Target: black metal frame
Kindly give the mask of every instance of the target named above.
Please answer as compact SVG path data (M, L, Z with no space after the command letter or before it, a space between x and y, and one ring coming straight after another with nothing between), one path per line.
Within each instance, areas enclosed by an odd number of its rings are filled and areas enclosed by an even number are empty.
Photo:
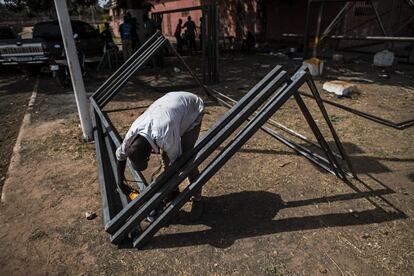
M414 38L410 37L405 37L389 36L386 31L380 15L374 3L378 0L308 0L307 3L306 12L305 31L303 36L304 42L304 50L303 57L305 60L308 56L309 32L310 13L313 3L319 3L320 5L317 28L315 36L315 49L318 47L322 40L326 38L337 39L360 40L392 41L394 42L401 41L414 41ZM383 36L356 36L334 35L329 35L334 28L346 15L350 9L354 6L356 2L369 2L374 12L376 21L382 32ZM323 16L323 7L325 3L338 3L340 2L345 3L341 10L339 11L337 15L323 32L320 37L320 30L321 20ZM300 37L300 35L294 34L283 34L284 37Z
M199 189L224 165L251 136L261 128L274 137L326 170L345 180L348 175L354 175L351 164L331 123L309 72L302 66L290 79L279 65L272 70L247 93L241 100L230 105L223 100L223 94L214 91L201 84L201 82L171 45L160 33L156 33L110 77L98 89L91 98L99 178L104 214L105 229L111 236L111 242L117 244L131 236L134 246L140 247L158 231L173 214L177 212L190 198ZM169 46L207 94L230 109L208 132L203 138L199 140L193 150L183 155L159 176L156 181L148 185L142 175L130 168L131 173L139 185L140 191L139 197L131 201L119 189L115 156L115 148L121 144L121 138L109 119L102 109L120 90L128 81L134 73L149 61L154 54L165 45ZM319 148L325 153L326 158L319 155L300 145L288 140L270 128L264 125L279 108L291 97L295 99L307 122L317 139ZM196 181L189 184L170 204L165 207L155 221L143 230L135 231L150 212L163 206L163 202L178 185L185 180L190 172L204 162L238 129L247 121L249 122L240 131L220 152L212 161L207 164ZM298 91L299 87L306 83L309 85L324 118L329 127L340 154L334 153L328 144L302 99ZM344 160L347 164L351 174L344 170L338 161L337 156ZM290 129L290 134L295 133L298 138L301 136ZM272 124L281 127L288 129L280 124Z

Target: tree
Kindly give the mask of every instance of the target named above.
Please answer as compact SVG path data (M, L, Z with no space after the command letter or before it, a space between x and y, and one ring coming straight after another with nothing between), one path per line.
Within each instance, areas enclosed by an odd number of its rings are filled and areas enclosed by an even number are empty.
M54 9L54 0L4 0L5 6L10 10L16 12L20 12L26 10L29 15L34 15L32 14L40 13ZM76 10L82 7L88 6L92 6L97 4L97 0L68 0L71 8Z

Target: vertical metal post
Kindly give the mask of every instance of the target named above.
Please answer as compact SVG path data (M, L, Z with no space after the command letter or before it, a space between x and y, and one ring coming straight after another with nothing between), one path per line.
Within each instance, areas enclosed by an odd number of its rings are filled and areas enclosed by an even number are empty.
M302 99L299 93L296 92L294 95L296 101L307 122L326 155L331 164L332 168L335 172L337 176L343 179L346 179L346 177L339 165L336 158L334 157L330 148L319 129L311 114Z
M309 28L310 14L311 4L311 0L307 0L306 13L305 27L304 38L304 43L303 48L304 46L303 54L303 58L304 60L307 59L308 55L309 34Z
M207 60L208 59L207 54L208 37L207 34L206 29L208 29L206 22L208 22L208 20L206 10L204 6L201 10L202 12L202 19L203 17L202 23L202 27L203 25L201 36L202 34L202 67L203 83L206 84L207 84L207 78L206 74Z
M320 37L320 32L322 17L323 13L324 3L320 3L320 5L318 15L317 25L315 37L314 41L313 56L315 58L317 57L319 45L321 41L319 35Z
M370 5L371 5L373 9L378 23L384 36L387 36L387 33L381 20L380 16L376 7L372 0L370 1Z
M307 72L307 85L308 85L319 108L328 126L333 137L338 150L341 155L345 161L353 177L357 178L357 175L347 154L330 120L327 112L324 105L317 88L309 72Z
M88 140L88 141L93 139L92 132L92 125L89 110L89 106L84 84L80 65L75 44L73 37L73 33L70 19L66 2L62 0L54 0L58 19L61 32L66 55L67 62L69 69L79 115L84 139Z

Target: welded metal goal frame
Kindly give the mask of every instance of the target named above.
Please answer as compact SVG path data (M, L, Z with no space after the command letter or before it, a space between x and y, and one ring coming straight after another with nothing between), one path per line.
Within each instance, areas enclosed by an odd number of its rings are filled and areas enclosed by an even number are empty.
M230 98L203 85L181 57L172 49L194 78L204 90L208 96L231 108L208 132L203 138L199 140L193 150L183 155L159 176L156 181L148 185L142 175L130 167L130 171L138 185L141 192L138 198L131 201L123 194L119 187L115 154L115 150L121 143L121 138L108 117L102 109L120 90L128 81L134 73L144 66L156 53L166 45L172 46L160 33L156 33L111 76L98 89L91 98L91 104L93 119L100 188L102 197L105 229L111 236L111 242L118 244L130 236L135 247L142 247L190 198L197 191L216 173L251 136L261 128L266 132L321 167L345 180L348 174L338 162L337 155L346 161L352 175L353 171L348 158L336 133L331 123L315 86L309 73L302 66L290 79L281 66L277 66L259 82L239 101L231 104L227 102ZM317 140L319 148L325 153L326 158L317 155L303 146L289 141L269 127L265 126L266 122L271 123L271 117L291 96L295 99L306 120ZM187 177L189 172L203 162L229 138L244 122L248 123L220 152L205 168L195 182L191 183L168 205L164 208L159 216L147 227L143 230L139 227L141 222L148 216L151 211L162 206L165 198ZM322 134L297 89L305 83L308 84L316 97L318 106L331 131L340 154L334 153Z

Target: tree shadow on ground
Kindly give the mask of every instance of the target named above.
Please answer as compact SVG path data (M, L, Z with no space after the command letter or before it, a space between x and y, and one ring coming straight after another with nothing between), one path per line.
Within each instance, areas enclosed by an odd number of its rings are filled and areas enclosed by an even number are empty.
M210 229L190 232L160 235L153 238L145 249L162 248L169 248L208 244L220 248L230 247L236 240L247 238L279 233L333 227L371 224L407 218L403 212L386 212L382 209L374 209L350 213L338 213L274 219L279 211L283 209L326 202L340 201L379 195L390 193L386 188L372 192L367 192L332 196L312 199L284 202L278 194L261 191L247 191L214 197L205 197L205 212L197 222L192 222L189 217L181 211L171 224L196 225L205 225Z

